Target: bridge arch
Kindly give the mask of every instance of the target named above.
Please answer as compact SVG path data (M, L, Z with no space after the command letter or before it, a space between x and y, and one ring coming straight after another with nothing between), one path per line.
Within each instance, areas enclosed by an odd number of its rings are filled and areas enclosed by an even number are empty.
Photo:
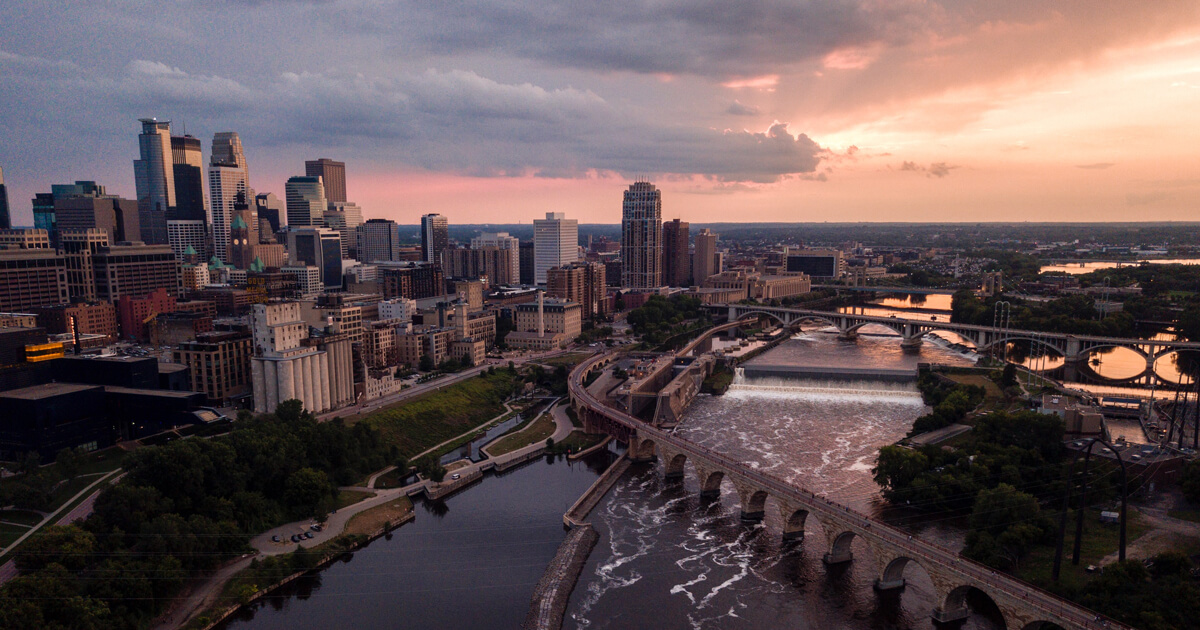
M778 314L760 310L756 310L739 314L736 321L740 321L747 319L751 316L765 316L773 319L780 323L781 326L791 326L791 321L785 319Z
M1149 354L1144 350L1136 345L1130 345L1118 343L1098 343L1094 345L1089 345L1081 349L1078 356L1082 359L1096 353L1101 350L1110 349L1124 349L1132 351L1148 362L1153 360L1153 355Z
M832 319L815 315L805 314L793 319L790 325L792 327L800 326L805 323L811 323L815 322L836 328L840 327L838 323Z
M642 438L635 433L630 439L630 446L628 450L628 455L631 460L635 462L650 462L656 459L657 446L654 440L649 438Z
M783 525L783 540L792 540L804 537L805 531L805 526L808 515L808 510L804 509L796 509L781 503L781 514Z
M941 614L953 619L966 619L972 612L988 616L998 616L1001 628L1008 628L1008 621L1004 612L999 605L987 592L972 585L962 585L950 590L943 601L942 608L935 612L935 620ZM973 595L984 600L988 605L977 610L968 603L968 595Z
M748 521L753 521L757 522L762 520L764 516L768 494L766 491L758 489L751 489L743 491L739 490L741 501L741 519Z
M1028 341L1031 345L1035 344L1048 349L1053 350L1059 354L1065 356L1065 347L1061 344L1057 344L1052 342L1062 340L1048 339L1024 335L1012 335L1008 336L999 336L982 345L976 344L978 351L985 351L995 347L1002 343L1005 344L1017 341ZM950 332L956 332L951 329Z
M677 479L683 477L688 459L685 453L678 453L665 462L665 467L664 471L666 479Z
M720 470L707 471L697 467L697 471L700 482L701 493L701 497L708 498L716 498L720 496L721 486L726 474Z

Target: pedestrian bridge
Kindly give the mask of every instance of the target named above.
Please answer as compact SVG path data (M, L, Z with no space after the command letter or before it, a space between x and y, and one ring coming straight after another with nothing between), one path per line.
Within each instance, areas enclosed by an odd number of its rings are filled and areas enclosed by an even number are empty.
M791 327L813 323L836 327L843 338L853 339L865 325L873 324L889 328L901 336L903 347L915 347L920 345L924 336L935 331L951 332L968 341L980 352L1020 340L1051 350L1062 356L1069 366L1084 361L1094 352L1108 348L1126 348L1140 355L1146 362L1146 367L1141 374L1115 382L1123 382L1162 386L1174 386L1174 382L1162 378L1154 371L1157 360L1180 350L1200 350L1200 343L1168 340L1154 340L1078 335L1022 330L954 323L943 317L917 319L751 305L731 304L706 307L715 315L726 315L729 322L761 317L774 319L786 327Z
M1053 624L1068 630L1079 629L1124 628L1128 627L990 568L959 556L956 552L913 537L907 533L716 452L648 425L597 400L581 383L587 372L615 360L615 353L594 357L573 369L568 386L573 407L589 432L606 432L628 443L628 456L635 461L662 460L666 477L682 477L687 466L695 468L703 497L718 497L724 481L729 480L740 498L742 519L752 522L763 519L769 497L778 507L786 538L803 537L807 523L818 522L829 548L823 559L828 565L853 561L852 542L860 538L870 550L877 574L876 589L884 590L903 588L906 574L923 568L934 585L939 606L931 613L935 622L955 622L970 616L966 596L975 589L993 600L1003 616L1006 629L1033 630Z

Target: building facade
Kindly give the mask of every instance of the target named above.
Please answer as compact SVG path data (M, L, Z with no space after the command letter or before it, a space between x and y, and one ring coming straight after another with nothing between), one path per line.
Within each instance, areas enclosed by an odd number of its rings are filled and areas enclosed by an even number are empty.
M149 244L167 244L167 212L176 206L173 157L169 121L159 121L153 118L139 119L143 131L138 135L140 159L134 161L135 178L141 240Z
M505 281L497 280L492 281L498 284L506 284L520 282L520 241L506 232L497 233L483 233L479 236L472 238L470 248L475 249L494 248L511 251L509 272Z
M346 192L345 163L325 158L314 160L305 161L305 175L309 177L320 177L324 186L325 200L330 203L345 203L347 199Z
M301 320L299 304L294 302L253 305L251 316L254 354L251 365L254 411L261 413L273 411L279 403L293 399L299 400L309 412L320 413L345 406L354 400L353 366L350 339L335 334L326 339L311 339L307 324Z
M252 377L251 363L252 347L251 333L239 331L215 331L198 335L195 340L180 344L173 352L173 361L188 366L192 391L204 393L212 406L232 406L239 399L251 393Z
M516 281L512 274L513 255L519 255L519 249L505 249L489 246L470 249L461 248L449 249L444 252L445 269L450 278L486 278L489 285L507 285Z
M46 249L19 250L0 250L0 312L24 312L36 307L67 303L69 299L65 259L54 250Z
M219 132L214 135L209 169L209 215L212 225L214 253L221 261L228 261L229 232L234 212L234 206L240 193L243 199L250 194L248 168L239 135L235 132Z
M566 219L564 213L556 212L547 212L545 219L534 219L534 284L546 284L546 270L557 267L578 261L578 222L574 219Z
M698 285L702 284L709 277L721 272L717 249L718 235L703 227L695 238L695 250L693 270L693 282Z
M691 285L691 256L689 250L689 223L676 219L663 223L663 259L662 266L664 284L675 287L685 287Z
M662 207L661 192L650 182L634 182L624 194L622 209L622 240L621 247L622 269L622 286L629 288L655 288L663 285L662 262L663 254L662 241Z
M153 245L131 244L99 247L92 257L96 299L115 302L123 295L138 297L148 295L156 289L162 288L172 296L179 296L181 289L181 264L168 245Z
M421 217L422 258L425 262L435 265L444 265L443 252L449 247L448 222L445 216L438 214L426 214Z
M588 319L607 314L606 267L600 263L577 262L547 271L547 296L573 302L580 304L582 317Z
M323 183L319 176L299 176L289 178L285 185L285 195L288 225L293 228L312 227L322 227L324 223L324 214L328 206Z
M314 266L320 270L322 284L327 289L341 289L343 282L342 276L341 237L337 231L324 228L305 227L288 231L288 247L289 261L292 266Z
M356 227L356 235L358 260L367 263L379 261L398 261L400 252L398 229L396 222L385 219L371 219Z

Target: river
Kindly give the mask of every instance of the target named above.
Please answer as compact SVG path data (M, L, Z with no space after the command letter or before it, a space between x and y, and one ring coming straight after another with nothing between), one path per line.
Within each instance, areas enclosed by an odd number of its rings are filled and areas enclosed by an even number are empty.
M1200 259L1147 259L1135 261L1115 262L1096 261L1092 262L1065 263L1045 265L1040 268L1039 273L1060 272L1072 275L1078 275L1085 274L1102 269L1106 269L1135 266L1143 264L1169 264L1196 265L1200 264Z
M528 610L533 590L563 538L562 514L595 480L612 455L604 452L594 459L568 463L561 455L548 465L544 459L497 476L486 476L482 482L440 502L417 502L416 519L353 554L350 558L307 576L254 604L220 628L231 630L285 630L348 628L360 630L495 628L519 628Z
M682 482L664 482L656 466L633 467L591 516L602 537L572 596L566 628L609 629L652 626L695 629L783 627L803 629L905 627L928 627L930 611L936 606L931 582L919 569L910 571L903 594L876 594L871 587L877 576L869 550L856 540L854 563L826 570L820 558L828 547L818 524L811 520L802 542L782 542L779 512L769 499L766 520L758 526L741 523L736 492L726 480L719 502L700 501L694 471L689 468ZM906 435L913 421L927 410L914 386L868 382L748 380L739 378L724 397L698 397L678 430L681 435L861 510L881 515L883 511L870 471L878 447ZM850 344L826 333L806 332L755 359L754 363L901 368L918 361L967 364L966 357L928 343L916 354L902 352L897 337L862 337ZM898 522L945 545L961 545L961 534L943 522L915 522L910 519ZM996 618L985 614L971 617L967 628L992 628Z

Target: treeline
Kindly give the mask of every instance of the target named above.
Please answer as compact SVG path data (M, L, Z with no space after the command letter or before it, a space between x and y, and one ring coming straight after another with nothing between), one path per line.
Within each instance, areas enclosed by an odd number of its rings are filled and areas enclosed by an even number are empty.
M15 560L21 575L0 587L0 628L129 629L146 627L191 576L211 571L226 560L248 550L250 536L290 520L322 516L334 506L338 485L348 484L396 459L395 448L385 445L375 430L363 425L347 427L338 422L318 423L295 399L279 405L275 412L241 420L230 434L212 439L189 439L132 452L125 463L125 480L99 494L93 514L80 526L46 527L19 547Z
M654 345L662 344L668 339L684 332L689 328L702 328L708 326L708 319L699 299L682 295L675 295L668 298L656 295L650 297L643 305L629 312L626 319L636 334L640 335L644 342Z
M1124 312L1111 313L1103 319L1098 319L1094 298L1082 295L1065 297L1042 303L1027 302L1008 296L995 296L985 299L976 298L973 291L965 289L955 293L952 299L951 322L987 326L992 326L996 321L996 303L1003 300L1010 304L1008 326L1013 329L1101 336L1128 337L1134 335L1135 321L1131 314Z
M923 433L940 429L960 421L981 403L986 393L985 388L975 385L962 385L947 381L929 372L923 372L918 381L918 387L922 394L924 401L933 408L931 412L918 418L909 433L909 437Z
M1063 444L1064 424L1055 416L1025 411L1016 413L993 413L977 417L973 428L952 451L934 445L913 449L892 445L881 447L874 475L885 498L896 505L904 505L923 511L960 515L969 514L971 530L967 539L966 555L996 567L1008 569L1015 567L1030 545L1047 540L1053 533L1052 522L1041 510L1041 500L1060 498L1066 450ZM1112 490L1098 481L1088 492L1094 498L1108 496Z

